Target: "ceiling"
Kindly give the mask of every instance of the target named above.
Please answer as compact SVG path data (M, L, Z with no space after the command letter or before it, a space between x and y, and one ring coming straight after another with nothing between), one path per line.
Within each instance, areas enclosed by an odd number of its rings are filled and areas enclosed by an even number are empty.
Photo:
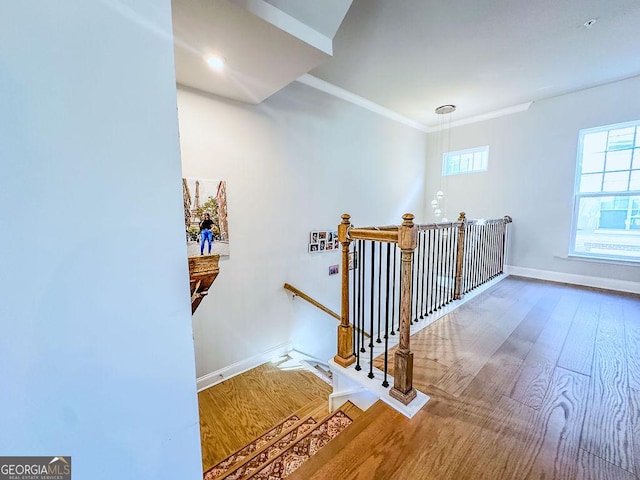
M192 62L180 62L179 43L188 44L199 53L208 41L233 49L225 57L231 63L242 63L261 67L247 74L259 86L266 77L282 73L275 85L244 101L259 102L306 72L319 79L363 98L428 128L439 124L433 109L444 104L455 104L457 109L453 116L456 121L486 115L530 102L634 76L640 75L640 0L409 0L395 1L383 0L266 0L173 0L177 74L180 83L231 98L241 99L211 87L212 79L196 84L184 78L210 76L198 55L193 55ZM326 49L326 43L313 44L290 29L286 33L268 18L255 16L256 5L268 3L268 7L305 26L333 45ZM261 32L269 29L295 43L296 56L282 49L283 39L271 40ZM263 62L264 51L270 52L280 63ZM194 6L214 8L208 17ZM230 9L236 16L250 15L241 21L229 14ZM198 28L206 30L207 35L196 34ZM593 19L596 23L589 27L584 24Z

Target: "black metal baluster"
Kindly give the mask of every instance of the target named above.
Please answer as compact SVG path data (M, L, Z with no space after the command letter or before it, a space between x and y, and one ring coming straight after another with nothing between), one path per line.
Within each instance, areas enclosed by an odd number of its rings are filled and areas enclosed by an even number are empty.
M376 343L381 343L382 341L380 337L381 323L381 289L382 267L382 243L380 243L379 248L378 275L378 315L377 332L377 336Z
M443 230L445 237L445 251L443 261L443 307L449 303L450 273L449 269L450 253L450 234L449 227L444 227Z
M421 280L422 286L420 292L420 318L423 319L425 315L425 306L424 306L426 286L426 257L427 231L423 229L420 233L422 238L421 251Z
M361 244L360 260L361 274L360 272L361 293L362 291L361 299L360 322L360 354L367 352L364 345L365 341L365 331L364 327L365 323L366 297L366 275L366 264L365 260L366 256L366 240L360 240Z
M451 229L452 243L451 266L451 301L455 300L456 269L457 265L458 241L458 228L452 224Z
M463 242L462 275L461 295L467 294L468 276L468 263L467 261L469 253L468 249L469 247L470 227L468 223L465 227L465 234L463 238Z
M497 274L497 246L498 242L497 231L498 224L493 221L491 231L492 229L491 238L491 253L492 251L491 258L491 278L494 278Z
M496 253L496 277L502 273L502 255L501 253L503 248L502 241L502 230L504 225L501 221L497 226L496 235L497 242Z
M396 331L399 332L400 330L400 306L402 303L402 287L401 283L400 283L400 287L398 291L398 301L396 307L397 305L398 316L399 320L398 321L398 325ZM398 276L400 276L401 262L401 254L398 260L397 271L398 269ZM396 250L398 250L398 247L396 247ZM401 277L399 281L400 282L401 282Z
M472 228L472 236L473 240L471 244L471 248L469 251L471 255L469 258L469 262L471 262L471 277L469 280L469 292L475 288L476 274L476 245L477 245L476 241L476 237L477 229L475 223Z
M503 222L502 224L501 235L501 248L500 255L501 253L500 266L500 273L504 273L504 267L506 252L506 240L507 224Z
M415 287L416 274L415 263L416 259L414 254L411 260L412 261L411 276L411 294L412 296L409 301L410 307L410 323L413 324L414 322L414 315L413 313L414 309Z
M426 277L425 268L424 247L427 242L426 231L424 230L419 230L418 234L419 234L421 241L419 245L420 251L420 292L419 305L418 310L420 310L420 319L424 319L424 292L426 288L426 282L425 284Z
M494 275L494 264L495 236L494 232L495 228L495 223L491 222L489 235L490 236L489 243L490 254L489 263L489 272L488 276L490 280Z
M413 265L417 264L417 268L414 268L413 272L415 279L415 288L416 289L412 290L413 302L412 302L414 306L413 309L414 316L411 318L417 323L419 315L418 310L418 304L420 284L420 236L418 231L417 242L417 254L418 255L414 255L414 259L417 256L417 258Z
M445 306L447 302L446 300L447 286L447 278L446 267L448 256L448 239L449 241L448 232L444 226L441 231L442 233L442 238L443 246L442 250L441 267L442 272L441 275L441 307Z
M352 346L354 355L358 356L357 349L357 323L356 308L357 290L355 262L356 254L356 243L352 242L351 246L352 250L350 253L350 258L353 258L352 282L351 283L352 285L350 291L352 303L351 304L352 311L351 316L351 322L353 325Z
M357 371L361 371L360 359L360 355L364 350L362 349L363 339L363 300L364 290L363 283L364 265L362 261L364 248L363 244L363 240L358 240L358 266L359 278L358 287L359 291L358 300L358 311L357 326L358 334L357 336L358 340L356 348L358 353L356 358L357 360L355 368Z
M483 226L483 252L482 259L483 263L482 274L482 284L486 283L488 279L487 271L488 263L488 254L487 256L489 246L488 245L489 241L488 236L489 238L488 231L488 225Z
M469 228L469 235L467 238L468 248L466 251L467 261L469 265L468 272L468 276L467 291L470 291L472 287L474 272L474 266L472 261L474 256L473 247L474 249L474 244L473 240L475 231L475 226L471 225Z
M433 313L435 309L435 262L436 254L437 238L437 234L436 229L431 229L431 234L432 240L431 244L430 267L430 276L431 280L430 285L430 307L429 314Z
M477 256L476 252L477 246L477 227L474 223L473 230L473 241L471 251L472 256L471 256L470 260L472 263L472 276L470 282L470 290L474 289L477 278Z
M454 257L453 252L453 242L454 238L453 230L450 224L447 228L447 259L445 263L447 271L447 285L445 299L445 305L449 304L453 298L453 281L455 274L453 270L451 261Z
M484 230L483 226L478 226L478 243L477 256L476 256L478 264L477 267L477 276L475 286L476 288L482 284L483 258L482 260L483 244L483 234Z
M386 304L385 313L386 311L385 320L385 331L384 338L385 342L384 349L384 377L382 385L385 388L389 386L387 378L388 374L388 349L389 327L388 323L389 317L389 296L390 258L391 242L387 243L386 268Z
M396 281L396 260L397 244L393 250L393 277L392 300L392 314L391 331L391 335L395 335L395 303Z
M374 280L375 250L376 242L371 241L371 264L370 287L370 296L371 294L370 303L370 340L368 346L369 346L370 360L370 370L368 374L368 378L374 378L373 369L373 350L374 346L373 341L374 318L375 314L374 309Z
M438 244L436 276L436 310L439 310L441 307L441 273L442 255L442 250L443 238L442 231L439 227L437 231L438 237Z

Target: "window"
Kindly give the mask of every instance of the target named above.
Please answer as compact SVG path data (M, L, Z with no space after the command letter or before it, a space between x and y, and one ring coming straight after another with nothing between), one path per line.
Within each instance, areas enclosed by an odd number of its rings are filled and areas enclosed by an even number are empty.
M486 171L487 169L489 147L485 146L476 148L447 153L443 154L442 176L463 174Z
M640 261L640 121L581 130L579 136L571 249L571 253L576 255L617 260Z

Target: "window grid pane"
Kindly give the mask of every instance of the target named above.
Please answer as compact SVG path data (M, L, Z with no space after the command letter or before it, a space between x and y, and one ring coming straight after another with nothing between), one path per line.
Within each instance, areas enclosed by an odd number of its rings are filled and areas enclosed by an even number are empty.
M608 152L606 156L606 170L610 172L611 171L629 170L631 163L631 156L632 150L626 149L628 150L621 150Z
M600 174L587 174L582 176L580 186L580 193L594 193L602 191L602 186L603 174L599 173Z
M485 146L461 151L451 152L443 154L443 167L442 169L443 175L452 175L463 174L486 171L488 163L488 151L489 147Z
M580 131L576 190L571 253L607 259L640 262L640 120L632 123L606 126Z

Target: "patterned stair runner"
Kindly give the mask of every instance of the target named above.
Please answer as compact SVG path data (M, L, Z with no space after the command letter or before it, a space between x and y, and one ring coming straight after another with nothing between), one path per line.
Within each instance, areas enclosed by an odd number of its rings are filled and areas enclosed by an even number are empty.
M301 421L297 415L292 415L285 420L228 457L204 473L204 480L222 479L229 480L236 480L260 467L267 461L278 454L315 426L317 422L312 418L306 418Z
M348 426L353 422L343 411L339 410L332 415L287 449L281 453L258 471L251 475L245 476L242 480L272 480L285 478L302 465L308 459L334 438Z
M238 464L278 436L284 431L292 427L301 419L296 415L292 415L280 423L245 446L233 453L210 469L205 472L204 476L204 480L212 480L220 477L232 469Z
M349 425L353 422L344 412L338 410L318 425L316 421L310 417L300 420L297 415L292 415L244 447L235 452L204 473L204 480L246 480L251 479L270 480L284 478L291 473Z

